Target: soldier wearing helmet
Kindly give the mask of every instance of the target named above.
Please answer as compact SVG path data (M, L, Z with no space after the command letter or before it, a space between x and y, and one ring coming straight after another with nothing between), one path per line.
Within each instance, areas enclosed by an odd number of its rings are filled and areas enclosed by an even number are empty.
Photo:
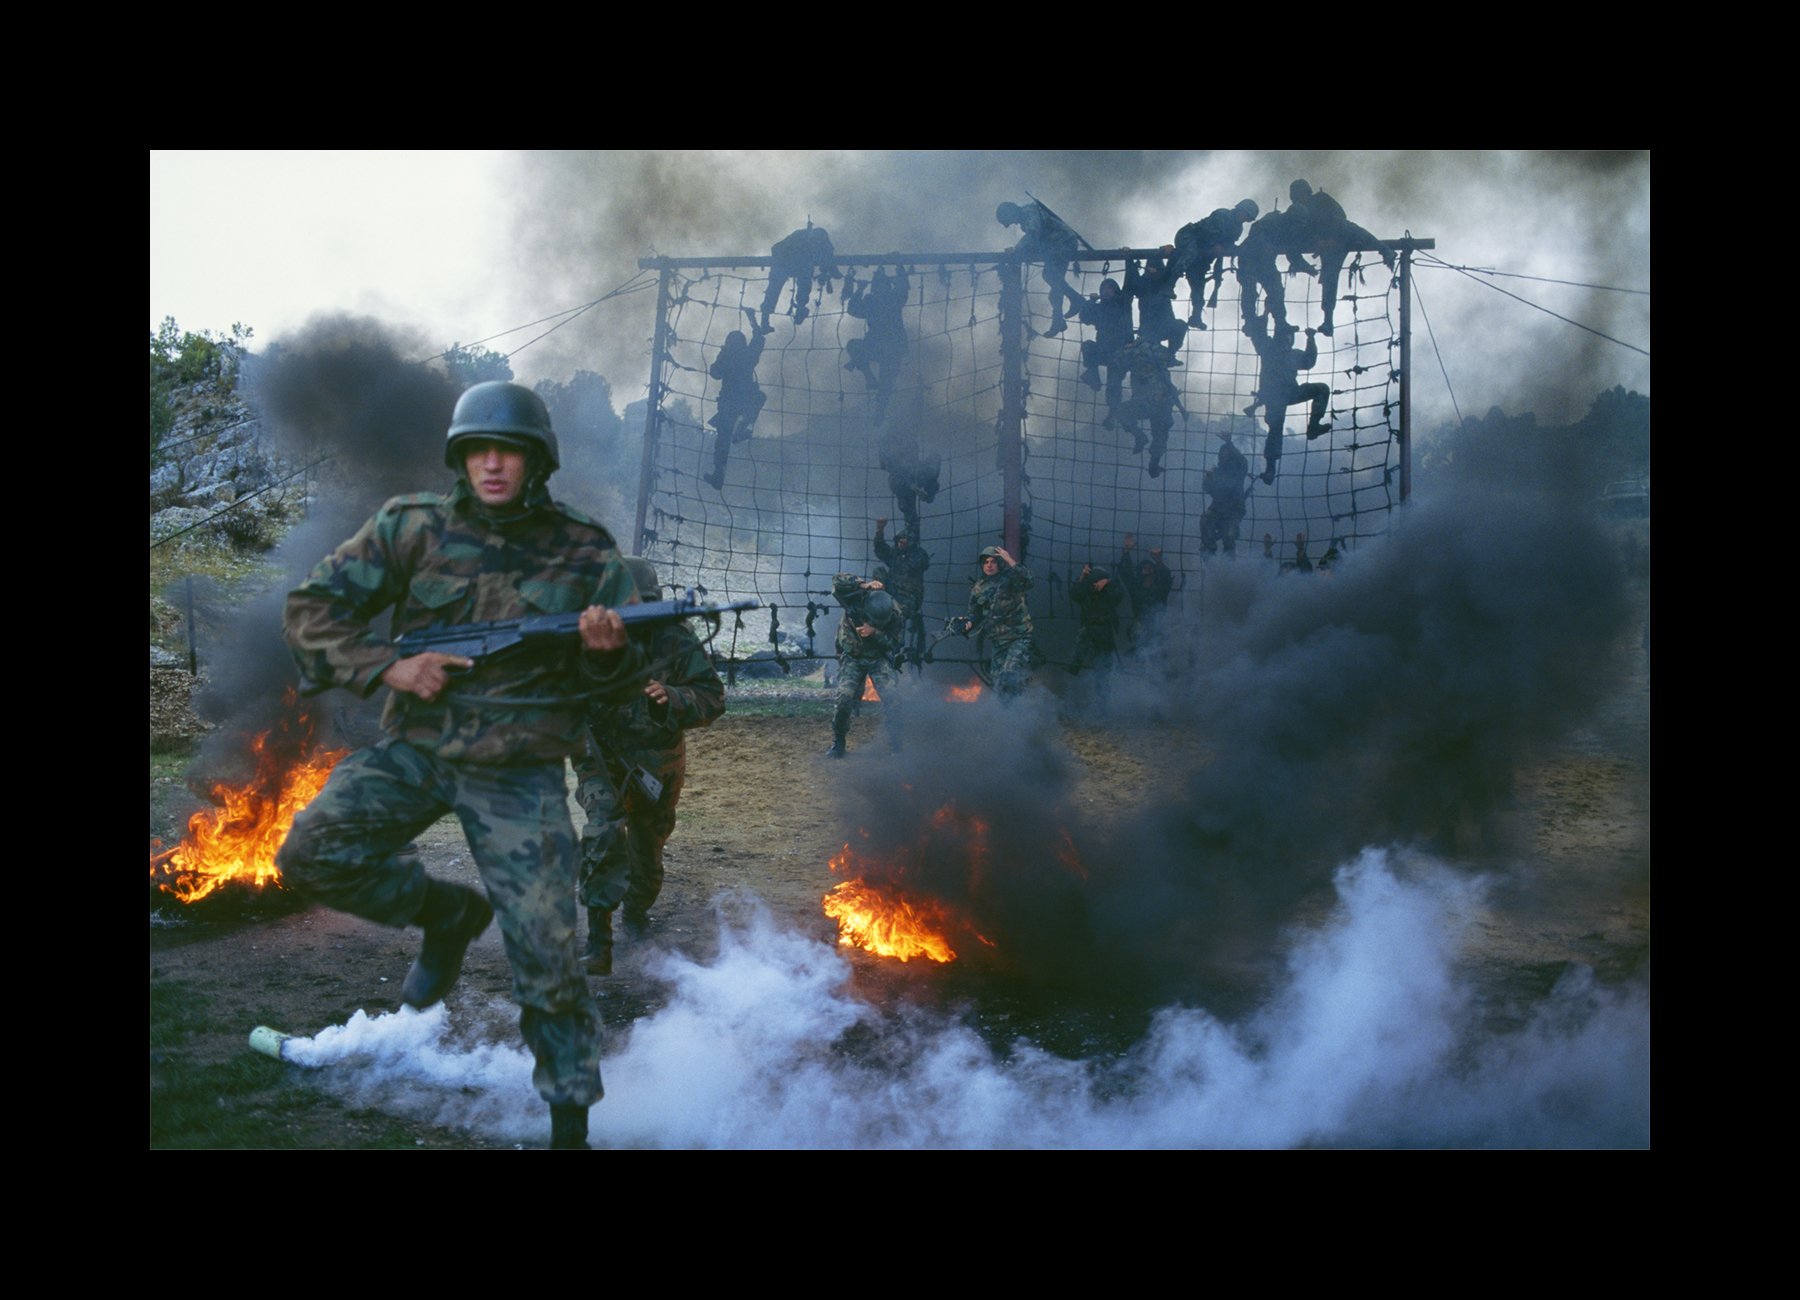
M1314 191L1305 179L1296 179L1291 185L1288 235L1290 263L1301 253L1317 253L1320 257L1320 302L1323 320L1318 332L1328 338L1333 335L1335 309L1340 278L1346 258L1353 251L1376 251L1390 271L1396 265L1393 250L1365 229L1349 221L1343 207L1325 191Z
M1080 352L1082 369L1081 380L1096 392L1102 389L1100 367L1106 367L1105 388L1108 420L1115 416L1122 402L1126 368L1119 362L1120 352L1133 341L1132 298L1125 293L1117 280L1108 277L1102 281L1098 295L1088 299L1076 313L1083 322L1094 328L1094 338L1082 342Z
M872 682L880 698L891 746L897 753L901 740L897 661L904 642L904 623L900 607L879 580L865 580L847 572L834 575L833 593L843 610L835 640L839 672L833 722L833 742L826 756L844 758L852 710L865 693L865 685Z
M1070 285L1067 279L1068 264L1080 252L1081 236L1040 202L1033 200L1028 206L1004 201L996 208L996 221L1003 226L1020 226L1023 236L1011 251L1024 259L1042 262L1041 278L1048 287L1052 324L1044 331L1046 338L1058 335L1066 330L1065 301L1079 311L1085 301Z
M1216 208L1207 218L1182 226L1174 236L1175 255L1170 267L1174 272L1185 275L1189 291L1189 325L1198 331L1207 329L1202 317L1204 282L1210 277L1215 281L1214 298L1216 303L1217 284L1222 280L1224 259L1236 246L1247 224L1256 220L1259 214L1259 207L1252 199L1245 199L1233 208Z
M1310 442L1329 433L1332 426L1324 419L1331 396L1330 385L1320 382L1301 384L1298 380L1298 371L1311 368L1319 358L1314 329L1307 328L1305 349L1293 348L1296 332L1292 325L1276 320L1272 335L1267 331L1268 319L1259 315L1246 325L1246 331L1261 359L1257 392L1247 414L1262 406L1267 434L1264 446L1265 467L1261 477L1264 483L1273 485L1282 451L1285 419L1290 404L1310 401L1310 417L1304 434Z
M1003 703L1021 695L1030 677L1033 624L1026 600L1032 581L1029 571L1000 546L989 546L980 552L981 575L972 583L967 613L956 622L963 635L981 634L992 647L991 667L993 684Z
M707 421L717 432L714 451L714 470L702 477L715 488L722 491L730 450L735 443L750 439L757 418L766 402L766 395L757 382L755 373L766 344L766 336L760 332L752 344L741 331L731 330L719 354L708 369L711 377L720 381L715 412Z
M761 322L757 332L765 335L772 332L771 317L779 303L783 287L791 279L794 285L790 312L797 327L808 317L815 269L823 284L824 292L829 293L837 271L834 247L825 228L812 226L810 220L805 228L793 232L771 247L770 277L761 308Z
M520 384L492 381L469 388L456 404L446 441L445 460L457 477L449 492L394 497L288 595L283 627L307 694L341 686L365 696L388 687L383 742L342 759L319 795L298 815L277 859L286 883L320 902L382 924L423 927L422 949L400 989L401 1001L418 1009L436 1004L454 987L467 949L498 913L525 1040L536 1058L535 1083L552 1108L552 1146L585 1147L588 1109L600 1096L600 1023L577 959L575 937L576 838L565 807L564 760L581 746L584 711L591 700L628 700L642 689L643 654L630 643L614 606L635 602L634 585L606 528L549 498L546 481L560 463L556 438L544 402ZM433 651L400 659L388 637L419 629L573 611L581 614L576 642L480 663ZM450 811L461 820L484 891L430 878L416 856L401 852L420 831ZM391 610L391 629L378 633L374 621Z
M649 661L649 678L629 703L600 705L589 711L589 745L573 759L578 780L577 799L584 813L580 891L590 927L583 962L589 974L611 974L613 942L612 916L621 905L627 933L642 932L663 884L664 846L676 826L676 809L685 779L685 731L708 726L725 712L724 688L703 645L683 622L667 622L631 633ZM626 560L642 601L662 599L658 576L649 561L635 557Z

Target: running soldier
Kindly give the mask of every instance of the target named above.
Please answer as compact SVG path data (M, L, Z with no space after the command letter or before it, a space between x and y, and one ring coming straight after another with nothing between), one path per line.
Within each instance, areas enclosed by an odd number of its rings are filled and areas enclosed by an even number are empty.
M862 697L866 683L873 683L881 699L891 746L897 753L901 746L900 709L895 662L904 641L904 628L900 608L879 581L863 580L850 573L838 573L833 579L833 593L843 609L835 641L840 669L833 720L833 743L826 753L829 758L844 758L852 710Z
M649 676L640 694L626 703L591 709L587 749L575 756L578 801L586 817L581 839L580 898L587 911L588 939L582 960L589 974L611 974L613 941L612 916L622 903L626 931L641 934L663 884L664 846L673 832L686 769L685 731L708 726L725 712L724 687L704 646L682 622L667 622L631 634L646 655ZM642 601L661 600L661 587L651 562L634 556L626 560Z
M1030 679L1033 625L1026 598L1033 581L1029 572L1002 547L990 546L980 552L981 576L973 582L966 615L957 617L953 626L964 636L981 633L992 647L991 671L994 688L1004 704L1020 695Z
M524 1038L536 1059L533 1083L551 1106L553 1149L585 1149L589 1107L602 1096L600 1020L577 961L575 894L578 853L565 799L564 760L579 749L586 704L627 700L642 688L642 659L613 606L636 602L633 584L606 529L550 498L545 482L560 462L549 413L534 392L507 381L468 388L455 406L444 455L457 480L449 493L395 497L288 596L283 625L307 694L340 685L365 696L386 685L385 739L340 761L320 794L298 815L277 859L286 884L328 906L386 925L423 927L421 950L399 991L405 1005L422 1009L438 1003L457 982L466 950L498 912ZM433 650L402 658L374 622L391 609L391 633L581 610L578 641L478 662ZM406 845L449 811L461 822L486 894L431 878Z

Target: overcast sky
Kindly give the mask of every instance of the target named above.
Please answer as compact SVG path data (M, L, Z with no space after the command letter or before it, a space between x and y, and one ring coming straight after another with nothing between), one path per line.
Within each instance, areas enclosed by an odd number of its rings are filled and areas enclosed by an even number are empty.
M150 328L171 314L187 329L253 325L260 348L325 313L353 312L417 333L423 354L486 337L597 297L628 279L642 255L758 255L811 215L845 252L999 252L1017 237L994 222L994 205L1036 194L1101 247L1166 243L1179 225L1250 196L1268 210L1298 176L1336 196L1354 220L1380 236L1434 237L1437 256L1452 263L1627 289L1649 290L1649 152L1185 151L1175 153L1025 150L998 152L717 151L540 153L152 152L150 159ZM1450 270L1422 270L1417 282L1463 414L1478 415L1495 405L1557 421L1578 418L1596 391L1617 384L1649 393L1649 358L1525 306ZM513 358L525 382L597 368L612 381L621 406L645 390L654 295L643 293L611 301ZM1501 278L1492 283L1642 349L1651 347L1648 296ZM1450 415L1450 398L1421 317L1415 323L1416 418L1427 428ZM531 329L493 342L505 352L541 331Z

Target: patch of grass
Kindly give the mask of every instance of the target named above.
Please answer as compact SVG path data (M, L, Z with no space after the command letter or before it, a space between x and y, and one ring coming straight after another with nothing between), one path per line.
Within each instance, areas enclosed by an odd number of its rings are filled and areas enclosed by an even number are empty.
M189 536L150 549L150 591L181 607L183 602L182 581L188 577L205 578L215 585L209 596L210 601L251 598L281 577L280 569L264 556L239 550L225 543Z
M734 715L748 717L827 719L833 714L834 700L830 697L814 699L767 697L754 696L747 697L728 694L728 712Z
M370 1111L353 1110L304 1081L295 1068L245 1049L224 1060L202 1060L196 1039L216 1029L210 998L183 980L152 980L150 987L150 1085L149 1144L152 1149L405 1149L465 1145L456 1135Z

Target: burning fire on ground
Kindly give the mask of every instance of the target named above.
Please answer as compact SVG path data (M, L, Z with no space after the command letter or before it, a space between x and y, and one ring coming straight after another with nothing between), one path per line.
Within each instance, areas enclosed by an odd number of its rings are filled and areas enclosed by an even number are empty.
M250 742L256 766L253 778L240 784L216 783L210 793L216 807L196 812L188 822L186 836L174 847L151 855L150 879L158 889L189 905L236 881L255 888L281 885L274 858L289 832L295 814L317 795L332 769L348 750L315 750L312 720L289 692L285 719Z
M990 947L996 946L942 901L906 887L906 876L917 876L932 854L954 853L966 878L977 880L988 864L988 824L979 818L959 813L952 803L939 808L915 844L903 847L885 858L859 852L847 844L829 859L830 868L849 877L823 899L823 910L839 924L839 944L906 962L920 956L944 964L957 958L949 935L961 932ZM884 883L871 883L871 875Z
M982 684L977 681L966 686L958 687L951 687L944 698L950 702L968 703L977 701L982 693Z
M865 684L863 692L860 698L862 702L880 702L880 697L876 690L875 684L872 677L865 679Z

